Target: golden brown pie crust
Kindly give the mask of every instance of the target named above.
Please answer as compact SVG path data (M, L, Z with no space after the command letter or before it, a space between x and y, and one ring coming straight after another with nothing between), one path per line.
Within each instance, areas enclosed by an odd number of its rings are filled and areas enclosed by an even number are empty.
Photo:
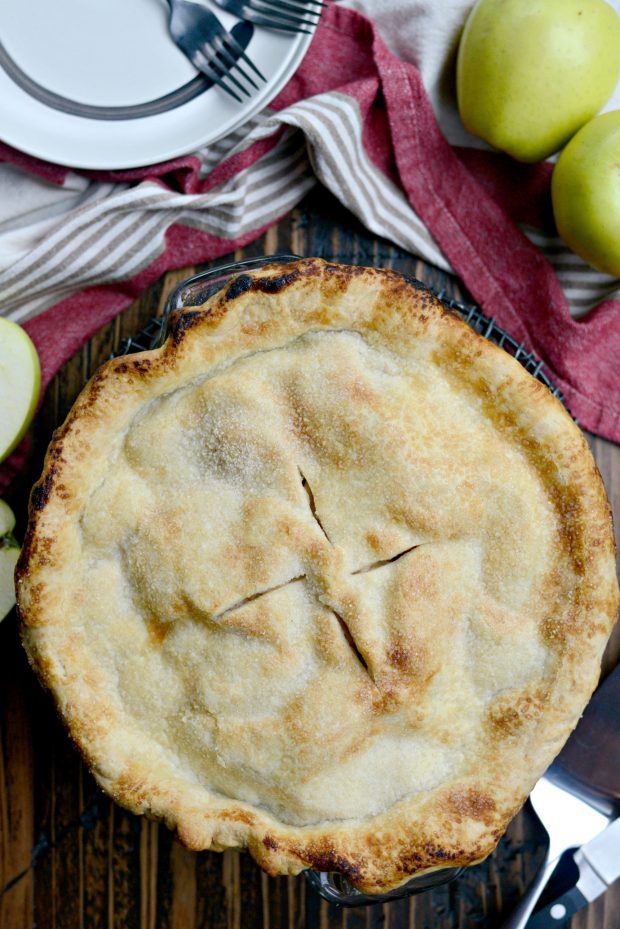
M193 849L247 847L268 874L297 873L305 868L340 871L366 892L381 892L429 869L474 863L486 857L574 726L594 687L619 600L609 505L587 442L558 401L505 352L480 337L424 290L393 272L306 260L238 276L201 308L179 314L162 349L109 361L90 380L48 450L42 477L32 492L29 529L16 576L25 649L99 783L126 808L162 819Z

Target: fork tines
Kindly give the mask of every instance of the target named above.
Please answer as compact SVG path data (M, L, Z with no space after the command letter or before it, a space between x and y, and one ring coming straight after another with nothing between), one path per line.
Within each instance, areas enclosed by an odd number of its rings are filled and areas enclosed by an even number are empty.
M262 16L264 25L290 32L310 32L304 26L313 27L317 24L323 9L328 5L321 0L245 0L243 5L254 14L251 20L260 25Z
M234 74L233 70L254 89L258 90L259 86L249 72L240 65L242 59L261 81L265 82L266 78L247 55L231 34L224 37L218 36L212 40L212 56L203 55L199 67L216 84L236 100L242 103L242 98L225 81L229 81L243 96L250 96L252 91L238 80Z
M318 16L327 5L323 0L248 0L249 4L256 6L260 5L272 12L289 11L299 14L308 14ZM311 7L317 7L320 9L314 9Z

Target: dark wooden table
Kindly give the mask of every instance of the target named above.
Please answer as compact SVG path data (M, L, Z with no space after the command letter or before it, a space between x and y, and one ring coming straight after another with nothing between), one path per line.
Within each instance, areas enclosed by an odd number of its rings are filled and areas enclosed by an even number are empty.
M381 906L341 910L318 899L301 878L267 878L245 853L191 853L178 844L165 828L129 814L111 802L96 787L58 721L50 701L36 682L19 644L16 619L13 613L0 627L0 889L0 929L202 929L466 929L499 927L533 874L543 851L543 833L527 807L513 822L494 855L445 888L413 898ZM228 257L238 258L289 251L346 262L394 267L459 295L454 280L367 232L326 193L318 189L294 212L251 246ZM30 465L9 498L23 525L28 490L40 471L43 454L53 428L62 421L86 379L118 347L122 339L137 332L153 316L161 313L170 289L197 269L188 268L167 275L121 316L102 330L66 365L52 383L34 429L35 442ZM571 929L617 929L620 925L620 880L599 900L572 920ZM590 440L620 525L620 448L595 437ZM620 633L616 630L605 657L606 670L618 662Z

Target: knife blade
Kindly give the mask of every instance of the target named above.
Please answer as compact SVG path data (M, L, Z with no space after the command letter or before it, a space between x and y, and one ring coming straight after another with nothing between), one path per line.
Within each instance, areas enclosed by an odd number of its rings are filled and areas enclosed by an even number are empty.
M607 815L612 816L620 812L620 666L619 664L595 692L575 730L547 773L547 777L584 799Z
M574 731L563 749L545 774L545 779L571 793L611 820L620 813L620 664L599 687L591 699ZM611 880L620 875L620 828L615 821L575 852L574 859L579 869L579 878L575 886L535 914L524 924L529 929L546 929L565 919L604 892ZM613 859L605 864L605 855L614 855Z
M575 886L571 888L533 915L527 923L527 929L550 929L569 919L579 910L603 894L614 881L620 878L620 819L616 819L602 832L575 852L574 859L579 869L579 878Z

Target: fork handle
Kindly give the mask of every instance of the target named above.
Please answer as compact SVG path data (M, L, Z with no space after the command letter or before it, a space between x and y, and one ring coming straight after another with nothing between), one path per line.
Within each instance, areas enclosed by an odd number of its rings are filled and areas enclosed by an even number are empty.
M525 929L531 914L558 862L558 858L550 861L548 855L538 873L528 887L526 892L515 909L502 925L500 929Z

